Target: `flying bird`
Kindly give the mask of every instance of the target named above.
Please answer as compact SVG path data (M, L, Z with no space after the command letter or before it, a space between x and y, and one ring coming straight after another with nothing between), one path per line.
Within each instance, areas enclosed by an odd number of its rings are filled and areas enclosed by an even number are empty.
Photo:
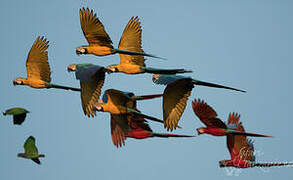
M98 56L104 56L118 53L121 54L147 56L156 58L160 58L153 55L145 53L141 51L136 51L132 48L133 44L133 37L135 37L137 33L141 33L141 31L139 32L132 26L126 26L124 31L128 31L128 33L123 34L120 40L118 49L114 48L112 44L113 44L111 39L105 30L104 26L101 22L93 12L93 10L82 8L80 11L80 22L83 33L89 45L87 46L80 46L76 48L76 55L85 54L92 54ZM141 40L134 43L140 45L141 45ZM137 17L134 19L138 19ZM122 47L121 42L123 45Z
M183 135L174 134L160 133L156 133L152 131L144 117L137 115L128 114L112 115L111 113L111 132L113 144L117 147L122 147L120 146L125 145L125 140L128 138L142 139L154 137L166 138L173 137L193 137L195 136ZM131 98L132 98L134 102L132 108L137 111L140 112L137 108L136 105L136 100L141 100L141 97L145 97L147 99L153 98L156 96L156 97L160 97L160 95L145 96L136 96L131 92L122 92L125 94Z
M132 74L151 73L156 74L154 73L165 74L171 74L182 73L193 72L188 70L182 69L162 69L146 67L145 62L145 57L143 56L135 55L121 54L120 52L120 64L116 64L110 65L106 68L110 71L113 72L121 72L127 74ZM128 23L125 28L119 44L119 49L135 51L135 52L139 52L143 53L144 51L142 50L141 41L141 37L142 31L140 23L138 17L132 17Z
M84 113L86 115L89 117L93 117L96 115L96 111L93 111L93 107L94 103L98 101L99 97L100 97L101 89L103 86L105 79L105 73L108 71L104 67L96 65L84 63L85 64L72 64L68 65L68 71L71 72L75 72L76 79L80 81L81 93L81 102Z
M128 95L129 92L125 92L114 89L109 89L104 92L103 98L94 104L93 109L96 111L108 112L112 115L116 115L125 114L135 115L146 118L147 119L158 122L163 123L163 121L154 117L143 114L136 110L135 111L136 103L135 98ZM157 97L160 97L160 95L147 95L149 96L145 96L144 95L145 99L149 99ZM139 96L137 99L141 99Z
M189 97L194 86L194 85L198 85L211 87L218 88L222 88L236 91L245 92L245 91L229 87L212 83L202 81L185 76L177 75L172 75L154 74L152 79L155 84L167 85L164 91L163 100L163 113L164 125L167 130L171 130L175 129L186 107L186 104Z
M152 131L147 122L144 118L137 116L129 116L129 122L130 130L127 136L128 137L138 139L142 139L154 137L166 138L173 137L193 137L195 136L185 135L172 134L164 133L156 133Z
M3 115L12 115L13 117L13 123L16 125L21 125L24 121L26 117L26 114L30 112L29 111L23 108L20 108L16 107L18 108L13 108L7 109L4 113L3 111Z
M143 117L158 122L163 123L163 121L153 117L140 113L136 108L136 101L139 100L151 99L154 98L163 96L159 94L139 96L135 96L133 92L126 92L113 89L109 89L104 92L103 98L94 104L93 109L96 111L109 112L111 115L111 134L113 143L116 147L120 147L125 144L125 141L130 131L129 120L131 116Z
M219 161L219 166L222 167L232 167L239 168L260 167L265 167L280 166L293 165L293 162L279 162L261 163L255 162L255 158L254 149L253 143L251 139L247 139L245 135L238 135L230 134L228 135L227 136L227 146L230 153L231 159L232 160L225 160ZM242 123L239 123L237 118L234 118L229 120L228 124L233 125L235 126L235 130L239 132L245 133L244 126L243 128Z
M55 88L69 90L76 91L80 91L80 89L70 87L62 86L50 83L51 81L51 76L50 78L51 73L50 68L48 61L48 54L47 50L49 46L49 41L48 41L43 37L37 37L28 55L26 63L27 74L27 78L16 78L13 80L13 84L16 85L25 85L29 86L33 88Z
M39 155L38 150L35 144L35 138L32 136L31 136L28 138L27 139L24 144L24 148L25 152L23 153L18 153L18 157L29 159L33 160L35 163L40 164L42 163L40 161L39 158L42 158L46 156L44 154L40 154Z
M271 137L271 136L259 134L251 133L235 130L235 129L239 123L240 115L236 113L230 113L228 119L228 124L225 124L222 120L217 117L217 114L215 110L206 103L200 99L196 100L196 98L192 103L192 107L195 114L200 120L200 121L204 123L207 127L201 127L197 129L197 131L198 135L203 134L208 134L216 136L226 136L231 134L234 135L241 135L259 137Z

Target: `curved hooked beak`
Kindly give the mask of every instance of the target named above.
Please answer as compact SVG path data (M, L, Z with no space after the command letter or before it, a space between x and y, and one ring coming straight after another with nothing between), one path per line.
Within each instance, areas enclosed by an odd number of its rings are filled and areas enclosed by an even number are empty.
M197 128L196 130L198 135L204 134L203 133L203 132L201 128Z
M73 72L76 71L76 64L69 64L67 68L68 73L69 72Z
M76 54L79 55L84 54L88 54L88 52L86 48L81 47L77 47L76 50Z
M76 50L76 55L78 55L78 56L82 54L77 48Z
M20 85L24 83L20 80L16 79L13 80L13 85L15 86L16 85Z
M118 68L113 66L109 66L106 68L108 73L111 74L109 73L119 72Z
M154 74L152 78L152 80L155 84L156 83L159 77L159 74Z

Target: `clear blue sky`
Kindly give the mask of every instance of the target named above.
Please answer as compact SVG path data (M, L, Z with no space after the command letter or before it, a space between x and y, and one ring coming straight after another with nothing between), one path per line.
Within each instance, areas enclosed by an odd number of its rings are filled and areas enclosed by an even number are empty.
M140 140L128 139L125 147L117 149L111 142L109 114L99 112L96 118L89 119L83 115L79 93L53 89L41 90L12 85L13 77L26 76L25 62L28 52L37 36L45 36L50 41L49 60L52 72L52 82L64 85L79 86L74 76L66 71L67 64L89 62L104 66L119 62L119 54L106 57L84 56L76 56L75 47L87 44L80 27L79 16L79 9L83 7L93 8L104 25L116 48L124 28L131 16L141 16L143 29L143 48L145 52L168 58L166 61L149 58L146 63L151 67L176 68L185 68L194 70L191 76L199 79L247 90L247 94L223 90L195 86L180 123L183 128L175 133L195 134L195 129L204 125L195 116L191 108L191 99L201 98L215 108L220 118L226 121L229 112L239 112L243 123L247 131L273 135L273 139L255 138L255 148L257 152L257 161L265 162L278 161L293 161L292 150L292 115L293 89L292 80L293 6L292 1L252 0L241 1L237 0L165 1L115 1L111 0L63 1L22 1L10 0L2 3L0 14L1 24L0 34L1 44L1 110L16 106L24 107L31 111L23 125L19 127L12 125L11 118L2 116L0 123L0 156L1 162L0 179L42 179L46 180L79 179L134 179L138 180L161 179L230 179L234 177L241 179L288 179L293 177L292 167L282 168L270 168L265 171L258 168L238 171L234 169L222 169L218 167L218 161L230 158L226 145L226 138L203 135L190 139L154 139ZM110 88L132 91L138 94L146 94L161 93L165 87L152 84L151 74L135 75L113 74L107 77L103 91ZM41 167L28 160L17 158L17 153L22 152L25 139L31 135L35 136L39 151L45 155ZM161 99L139 102L139 108L147 114L162 118ZM151 123L151 127L158 132L166 132L160 124Z

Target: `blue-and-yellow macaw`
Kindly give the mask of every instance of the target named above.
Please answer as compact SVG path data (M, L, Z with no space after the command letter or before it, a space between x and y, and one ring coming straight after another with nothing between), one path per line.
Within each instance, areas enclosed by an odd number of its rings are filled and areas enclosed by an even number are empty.
M221 88L233 90L242 92L246 92L245 91L225 86L207 82L202 81L185 76L177 75L169 75L155 74L152 79L154 83L159 84L167 85L167 86L164 91L163 100L163 113L164 125L167 130L171 130L176 129L176 128L181 117L186 107L186 105L189 95L190 97L191 92L195 85L208 86L208 87Z

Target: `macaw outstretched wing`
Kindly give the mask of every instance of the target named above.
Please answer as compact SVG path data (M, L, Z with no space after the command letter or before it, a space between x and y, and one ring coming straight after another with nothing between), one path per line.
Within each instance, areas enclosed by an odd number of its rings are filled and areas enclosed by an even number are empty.
M95 16L97 15L93 13L93 10L89 10L89 8L85 9L86 8L82 8L81 10L80 8L80 22L83 33L89 44L94 46L97 45L102 46L106 46L112 48L113 48L112 43L112 42L109 36L106 32L104 27L100 20Z
M117 115L111 114L111 132L112 140L113 144L117 147L122 147L120 146L125 145L125 141L130 130L130 128L128 124L128 116L130 115L124 114L119 114Z
M46 38L42 37L37 37L28 55L26 63L27 73L27 78L30 79L38 80L42 80L46 82L50 82L51 80L51 76L50 78L51 73L50 68L48 61L48 54L47 50L49 46L49 42Z
M208 127L214 127L226 129L227 127L225 123L218 118L217 119L217 114L215 110L205 102L204 101L199 99L197 100L195 99L192 103L192 107L194 112L199 119Z
M118 48L121 50L123 50L135 52L144 53L142 49L141 40L142 31L139 19L137 16L136 17L132 17L126 26L121 37ZM120 53L120 64L133 64L141 66L145 66L144 60L145 62L145 60L144 56L140 55L129 55Z
M188 79L183 78L185 79L180 79L167 85L167 86L164 91L163 100L163 113L164 125L167 130L171 130L171 132L174 128L175 130L178 125L178 121L179 121L186 107L186 104L189 97L194 86L191 80L187 78Z

